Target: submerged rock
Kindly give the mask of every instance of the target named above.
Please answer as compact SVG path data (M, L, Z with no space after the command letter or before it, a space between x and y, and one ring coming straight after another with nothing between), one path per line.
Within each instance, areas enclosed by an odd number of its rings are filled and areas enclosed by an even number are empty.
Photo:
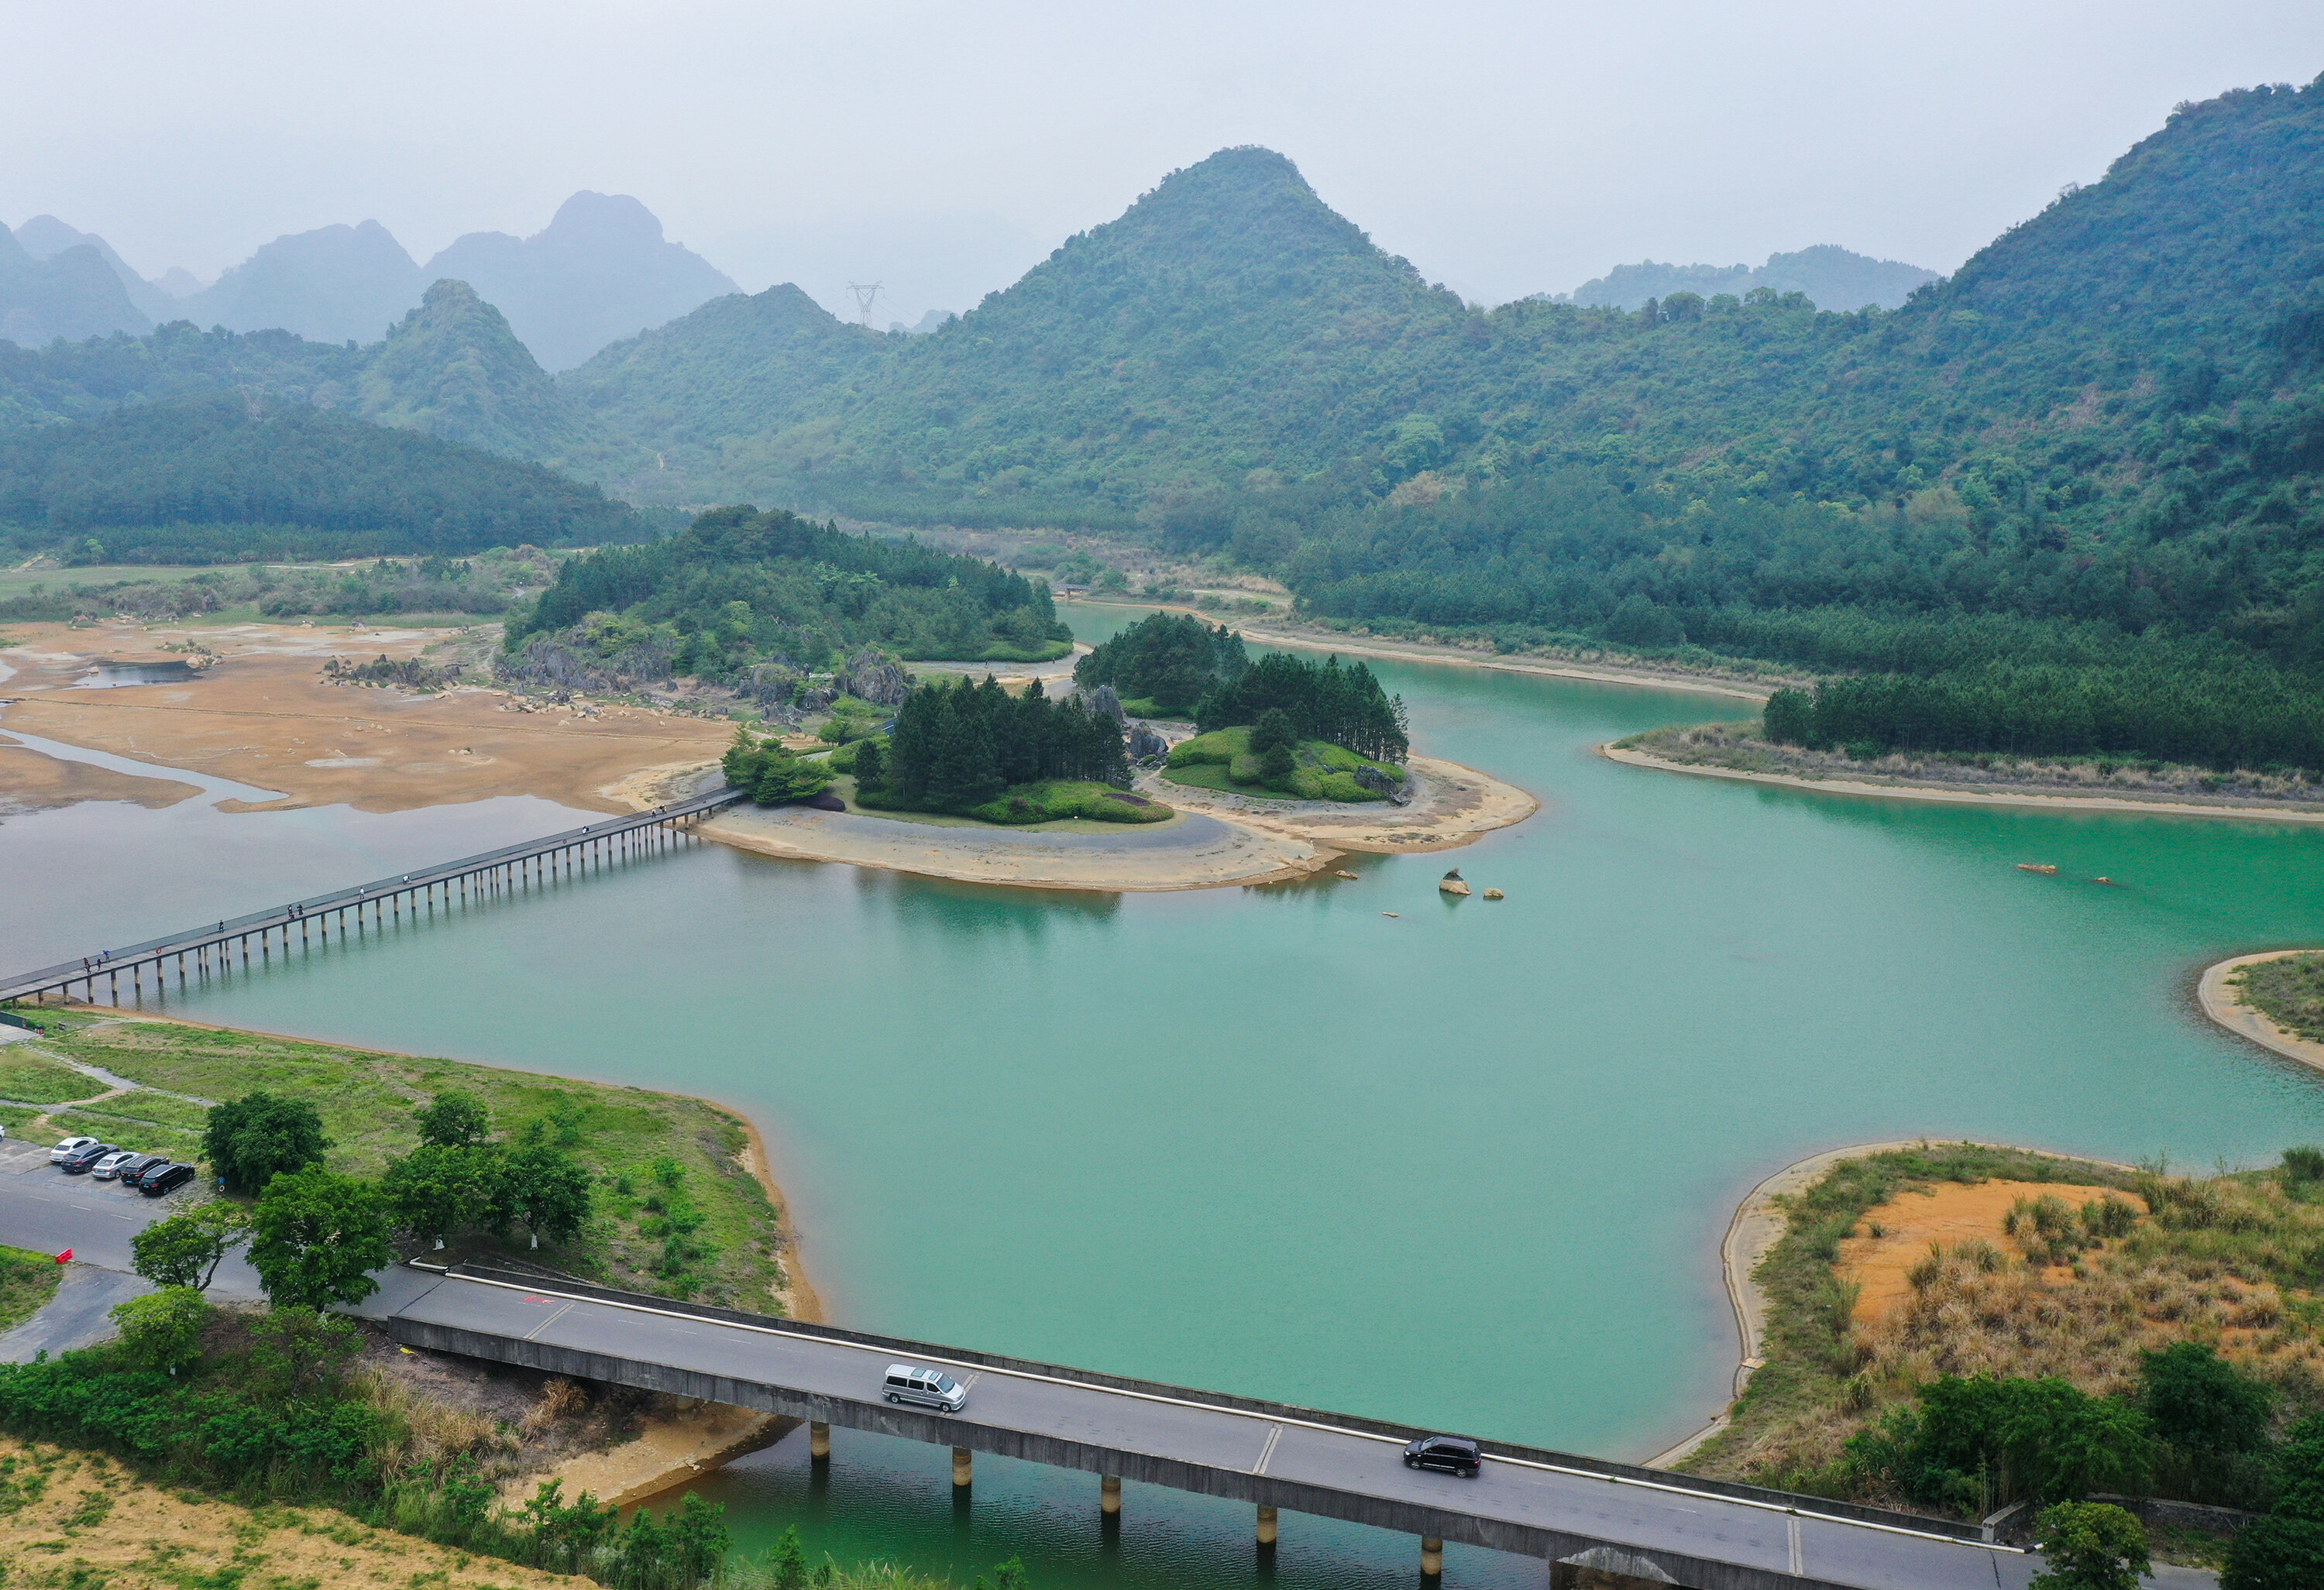
M1447 872L1440 881L1438 887L1441 891L1451 895L1465 896L1471 894L1471 888L1457 868Z

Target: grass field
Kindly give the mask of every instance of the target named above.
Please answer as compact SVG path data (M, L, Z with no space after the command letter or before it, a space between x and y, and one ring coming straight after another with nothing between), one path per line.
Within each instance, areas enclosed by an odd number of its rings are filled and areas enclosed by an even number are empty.
M0 1333L7 1330L42 1307L56 1291L61 1271L52 1256L8 1246L0 1246Z
M1170 750L1164 777L1167 782L1265 799L1286 800L1326 800L1348 803L1379 801L1387 797L1359 784L1352 776L1356 769L1369 767L1399 782L1405 770L1391 764L1375 761L1329 741L1302 740L1294 755L1296 765L1287 788L1274 787L1259 780L1257 757L1250 750L1250 728L1240 726L1214 731L1180 742Z
M108 585L131 581L151 583L179 583L204 572L208 565L103 565L70 567L46 566L29 569L13 568L0 569L0 602L32 593L36 588L52 593L78 586Z
M22 1043L0 1050L0 1099L35 1105L50 1105L87 1098L106 1091L106 1085L72 1070L26 1052Z
M50 1009L41 1014L50 1034L37 1046L134 1080L147 1089L51 1113L54 1135L88 1135L172 1157L195 1155L206 1108L191 1099L231 1099L259 1089L312 1102L334 1145L327 1162L332 1171L372 1177L415 1144L414 1110L440 1090L459 1088L484 1099L499 1130L509 1135L537 1120L597 1175L597 1216L592 1229L574 1245L540 1250L540 1262L626 1287L687 1296L761 1312L776 1311L784 1218L742 1162L749 1139L742 1121L700 1099L436 1059L386 1054L255 1034ZM39 1063L29 1042L9 1051L10 1064ZM692 1231L669 1229L687 1224L688 1207L700 1220Z

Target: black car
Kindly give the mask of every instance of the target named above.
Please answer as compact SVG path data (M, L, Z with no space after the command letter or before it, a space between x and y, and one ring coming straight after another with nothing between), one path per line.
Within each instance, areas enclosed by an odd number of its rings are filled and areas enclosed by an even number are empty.
M1481 1452L1476 1441L1464 1438L1439 1435L1418 1438L1407 1444L1403 1454L1406 1467L1443 1469L1471 1479L1479 1475L1481 1465Z
M197 1173L194 1166L182 1163L166 1163L147 1172L138 1182L139 1190L147 1198L160 1197L192 1181Z
M166 1155L149 1154L124 1163L117 1174L117 1179L124 1188L139 1188L144 1174L164 1168L171 1163Z
M90 1144L78 1151L61 1162L61 1169L68 1174L88 1173L98 1162L110 1155L123 1152L118 1145L100 1143Z

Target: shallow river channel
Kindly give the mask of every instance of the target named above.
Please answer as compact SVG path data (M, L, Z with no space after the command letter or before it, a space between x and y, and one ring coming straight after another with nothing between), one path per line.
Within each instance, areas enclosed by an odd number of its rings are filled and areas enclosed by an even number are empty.
M2324 1140L2324 1080L2209 1029L2191 1006L2194 974L2223 954L2324 938L2324 832L2286 823L1949 807L1757 787L1611 765L1590 748L1649 725L1749 713L1734 700L1431 666L1374 664L1411 708L1416 749L1489 770L1541 797L1540 814L1448 857L1356 858L1360 880L1122 896L1043 895L755 858L715 844L171 1000L193 1018L707 1094L750 1113L766 1130L803 1239L803 1259L835 1323L1616 1457L1640 1458L1697 1427L1725 1399L1735 1342L1715 1252L1736 1199L1768 1172L1826 1147L1928 1134L2209 1166L2264 1161L2289 1143ZM954 1506L944 1450L839 1430L828 1473L811 1475L803 1434L703 1483L751 1545L798 1522L813 1558L897 1559L965 1579L1021 1554L1038 1586L1236 1588L1254 1582L1248 1508L1131 1485L1119 1529L1101 1529L1095 1479L980 1457L973 1502ZM203 799L161 812L91 804L0 823L0 961L26 967L567 825L547 802L505 801L379 818L342 810L229 816ZM1286 1514L1270 1581L1289 1587L1409 1585L1417 1558L1410 1539ZM1453 1584L1538 1586L1541 1565L1453 1547ZM1452 864L1505 901L1440 897L1434 881ZM1084 639L1102 639L1135 612L1087 607L1067 614Z

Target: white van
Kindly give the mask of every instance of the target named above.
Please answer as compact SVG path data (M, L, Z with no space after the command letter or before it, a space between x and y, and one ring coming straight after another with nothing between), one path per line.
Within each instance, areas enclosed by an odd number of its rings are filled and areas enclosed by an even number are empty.
M892 1403L911 1403L939 1408L956 1414L965 1405L966 1389L938 1370L893 1363L887 1367L884 1383L885 1399Z

